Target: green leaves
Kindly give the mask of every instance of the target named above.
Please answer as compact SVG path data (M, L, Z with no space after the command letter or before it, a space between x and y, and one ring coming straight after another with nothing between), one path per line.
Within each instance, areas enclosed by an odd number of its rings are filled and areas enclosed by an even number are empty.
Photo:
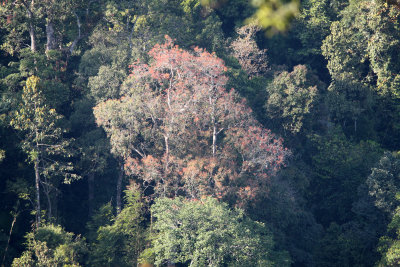
M14 259L12 266L41 266L45 267L64 266L72 266L76 267L83 263L83 257L87 251L85 240L80 238L80 236L75 236L71 233L67 232L60 226L49 224L50 225L45 225L26 235L27 243L27 250L23 252L22 257Z
M323 89L324 85L318 79L305 65L299 65L294 67L293 72L289 73L285 71L274 78L273 82L266 87L269 95L265 107L269 115L273 118L281 119L283 127L295 134L301 130L308 114L310 114L313 107L317 101L319 91Z
M28 156L30 162L34 164L35 175L36 179L36 186L37 202L36 200L37 216L40 212L40 188L39 184L44 188L43 192L47 195L48 205L48 219L51 219L52 210L51 195L58 186L60 179L65 183L71 183L72 181L80 178L80 176L73 172L73 167L71 160L73 153L71 146L72 139L64 138L63 134L66 130L59 126L62 116L58 115L55 110L49 107L42 93L42 84L37 76L32 76L28 78L22 94L22 102L19 109L14 113L14 117L11 121L11 125L16 129L21 131L23 137L21 143L21 147ZM38 222L41 221L37 218Z
M16 111L14 117L11 121L11 124L15 129L20 130L24 133L24 138L22 142L22 147L29 156L32 163L37 160L44 164L41 173L51 176L57 173L65 176L65 182L69 182L79 177L70 172L73 170L71 163L67 162L62 164L57 160L50 160L51 157L68 159L72 156L72 152L70 146L72 140L63 138L63 134L66 130L58 126L63 116L58 115L55 110L49 107L42 93L41 83L38 77L32 75L27 81L23 91L20 109Z
M144 249L144 242L145 230L143 226L143 200L138 187L132 184L125 192L126 205L118 215L112 219L112 223L104 221L104 217L112 218L110 214L111 205L105 205L95 217L93 223L89 225L92 230L94 226L100 225L97 231L97 240L92 243L92 250L89 262L94 266L136 266L139 253Z
M152 207L152 214L156 219L153 228L155 232L152 238L152 249L155 254L155 264L159 266L167 262L184 263L195 266L272 266L276 264L280 266L289 266L289 259L284 257L279 262L273 262L274 246L271 235L264 224L252 221L243 215L241 210L230 210L227 205L212 198L206 198L199 200L186 201L181 198L169 199L163 198L157 200Z
M387 151L381 158L378 163L376 167L372 168L372 171L368 178L366 182L369 188L369 194L373 197L376 207L382 210L386 213L391 215L397 212L396 208L400 205L398 195L400 191L400 159L391 153Z
M289 24L290 20L294 18L299 13L300 1L296 0L252 0L251 3L256 7L256 11L254 15L248 21L256 21L259 25L265 29L267 29L270 34L276 31L282 31L286 30Z

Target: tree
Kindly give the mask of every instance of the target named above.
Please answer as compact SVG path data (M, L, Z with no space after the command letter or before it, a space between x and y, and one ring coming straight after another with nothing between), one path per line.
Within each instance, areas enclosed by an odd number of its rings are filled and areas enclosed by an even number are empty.
M82 262L87 250L85 240L77 236L75 237L73 233L66 232L62 227L50 224L48 225L44 225L31 232L26 235L27 243L26 241L27 248L20 257L13 260L12 266L29 266L27 267L36 266L43 266L47 267L62 266L81 266Z
M74 180L80 177L72 172L73 168L72 163L67 160L72 156L72 151L69 146L72 140L63 137L63 133L65 129L60 128L58 124L62 118L56 111L48 106L41 92L41 85L38 77L33 76L27 79L22 96L22 102L19 110L15 112L11 125L16 129L22 131L24 135L21 146L24 151L28 156L29 161L34 164L36 197L36 224L40 227L41 216L40 185L46 197L48 206L47 215L48 219L52 219L52 208L51 193L57 189L57 176L62 176L65 183L69 183Z
M261 28L254 24L249 24L237 29L238 38L234 40L231 44L232 53L234 57L238 60L242 68L248 75L251 79L253 76L264 75L269 70L266 52L265 48L264 50L259 49L255 40L256 34Z
M230 210L227 205L219 202L212 198L205 198L201 200L185 200L181 198L169 199L160 197L152 207L152 215L156 219L153 225L154 234L151 239L151 246L150 251L155 254L155 265L160 266L166 263L181 263L195 266L290 266L290 261L285 251L275 251L272 236L265 225L251 220L245 216L241 210Z
M381 237L379 243L378 250L382 256L380 260L377 264L379 266L398 266L400 262L400 238L399 234L400 226L400 215L399 213L400 211L398 206L394 212L391 222L387 225L387 231L386 235Z
M332 84L328 87L334 99L332 104L336 106L343 106L344 110L340 120L344 126L348 120L354 121L354 129L357 129L357 121L362 120L365 129L375 127L388 129L380 136L383 142L393 147L393 144L399 145L397 135L399 107L397 94L398 88L397 75L399 66L398 61L398 21L399 11L397 6L379 1L363 1L359 2L351 2L341 13L341 19L331 24L331 32L324 41L322 47L323 53L328 61L328 68L332 77ZM336 120L337 110L333 109L332 116ZM385 117L385 120L374 119L377 117ZM371 122L377 124L371 126Z
M314 208L314 213L318 221L327 226L332 222L339 224L347 222L354 217L354 213L352 212L353 204L357 199L357 195L353 191L365 182L371 168L382 154L382 150L378 144L372 141L363 141L355 143L348 140L341 129L339 127L332 129L326 136L315 135L311 137L312 145L309 151L312 162L313 178L311 182L311 187L315 189L309 196L310 203L318 203Z
M75 50L79 41L85 37L90 30L97 13L97 1L83 1L79 0L67 1L61 1L47 0L41 1L27 0L7 1L3 1L0 10L0 22L7 31L6 41L1 47L11 54L18 53L24 47L25 39L25 31L29 32L30 43L29 47L32 52L40 52L41 48L41 44L45 39L45 49L46 53L52 50L64 50L69 56ZM45 38L40 32L40 27L44 27L46 33ZM65 25L68 25L69 31L65 31Z
M83 55L80 65L80 71L76 80L76 86L97 104L108 99L119 98L121 85L128 75L128 64L138 59L146 60L148 50L157 42L162 40L163 36L167 33L176 38L177 42L188 48L196 44L214 51L220 50L223 42L223 36L218 18L212 9L201 6L199 1L178 1L108 1L102 5L104 19L99 22L90 37L89 42L92 48ZM118 155L114 154L120 163L117 183L116 206L119 213L122 203L121 199L122 187L124 182L123 159Z
M126 193L125 202L126 200L126 205L118 215L108 224L101 223L99 228L97 230L96 240L92 243L92 252L89 261L93 266L136 266L139 254L144 248L144 244L145 230L143 226L144 217L143 216L144 203L139 188L132 183L125 192ZM97 224L100 220L104 220L111 213L110 206L106 206L101 210L105 211L106 216L97 217Z
M400 26L399 20L400 16L399 6L388 1L373 1L370 6L368 16L368 25L372 33L366 49L368 53L370 62L371 70L377 75L376 84L376 89L381 95L385 95L397 99L400 97L400 75L398 74L400 70L399 58Z
M226 92L224 86L227 79L224 75L225 67L219 58L196 47L193 54L174 46L168 38L166 44L154 46L149 55L154 59L150 65L137 63L132 66L132 73L125 83L123 89L123 97L117 100L110 100L100 103L94 110L97 123L103 127L110 138L113 152L125 158L125 171L154 186L157 194L166 196L185 195L192 198L197 198L201 195L208 194L236 199L252 199L259 193L265 193L269 176L274 174L284 162L285 158L289 153L282 145L282 140L274 137L269 130L263 129L255 120L241 98L233 90Z
M318 77L315 75L303 65L299 65L294 67L293 71L289 73L285 71L274 78L273 82L266 87L269 95L265 107L269 115L273 118L277 118L282 120L282 124L285 129L295 133L300 132L307 117L310 113L317 100L319 93L324 87L323 83L319 81Z
M397 212L396 208L400 205L399 201L400 183L399 179L400 177L400 158L393 153L386 152L380 159L377 165L373 168L371 173L368 177L366 181L369 189L369 193L374 199L375 206L384 212L391 217Z
M100 194L95 188L101 189L104 181L98 181L106 172L108 169L111 173L115 170L109 165L112 163L112 156L110 152L110 146L106 135L102 129L97 127L92 110L93 109L94 101L87 97L85 97L79 101L76 101L73 106L73 112L69 118L72 133L75 139L75 146L79 148L79 160L74 164L81 177L86 177L88 184L87 190L88 202L88 215L92 216L97 204L104 204L96 198L96 194ZM107 194L103 194L107 200ZM109 177L105 178L109 181ZM110 174L105 175L109 176Z
M340 2L348 2L345 0L306 0L301 2L301 6L299 15L294 20L291 24L289 36L294 37L290 46L293 49L289 56L294 62L311 66L311 68L318 71L318 76L326 81L329 79L327 67L327 63L322 54L321 46L323 41L330 33L330 26L332 22L338 20L338 13L341 7Z
M357 132L357 123L362 119L362 115L367 115L372 108L374 99L371 89L366 81L371 80L371 74L368 64L368 55L366 50L368 41L368 25L366 13L368 9L368 5L367 1L363 1L359 4L352 3L341 12L341 20L331 23L331 32L323 42L322 48L323 54L328 61L328 68L332 78L332 82L328 88L327 105L330 112L330 119L336 122L341 123L343 127L354 124L353 133ZM372 119L365 119L364 121L372 121Z

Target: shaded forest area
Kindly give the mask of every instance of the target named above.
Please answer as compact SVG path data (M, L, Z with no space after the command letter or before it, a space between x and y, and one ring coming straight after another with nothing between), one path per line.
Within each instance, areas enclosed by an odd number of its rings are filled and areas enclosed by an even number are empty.
M400 266L400 6L397 1L369 0L276 0L254 1L255 7L247 0L211 1L189 0L0 0L0 250L1 266L373 266Z

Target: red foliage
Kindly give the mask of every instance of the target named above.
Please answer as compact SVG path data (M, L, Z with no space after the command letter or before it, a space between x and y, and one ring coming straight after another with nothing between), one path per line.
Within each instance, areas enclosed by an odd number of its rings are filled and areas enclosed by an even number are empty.
M136 62L131 65L131 75L125 86L125 97L118 100L113 100L102 103L95 109L97 123L105 128L111 139L114 150L124 154L126 172L145 181L153 181L157 193L169 196L184 195L191 199L198 199L205 195L212 195L219 198L228 198L235 203L242 203L268 191L268 178L282 166L288 153L283 147L281 139L277 138L268 130L262 128L252 115L251 109L247 107L245 102L233 89L227 92L225 86L228 78L224 75L226 68L222 60L202 49L196 48L191 52L186 51L173 44L170 38L166 36L166 42L155 46L149 53L152 59L150 64Z

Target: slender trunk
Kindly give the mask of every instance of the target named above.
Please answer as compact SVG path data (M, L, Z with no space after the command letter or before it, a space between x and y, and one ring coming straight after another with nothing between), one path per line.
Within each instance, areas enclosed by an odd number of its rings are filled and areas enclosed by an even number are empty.
M46 191L45 189L44 192L45 193L48 204L48 208L47 217L48 221L50 221L52 217L52 204L50 195L50 191L48 190Z
M215 101L213 95L210 95L209 98L210 105L212 105L212 118L213 132L212 149L212 158L215 159L216 150L217 134L217 129L215 111Z
M212 124L214 124L213 127L213 138L212 151L212 155L213 159L215 158L216 150L217 134L215 122ZM214 121L214 118L213 119Z
M56 42L54 32L54 27L53 22L49 19L48 19L46 27L46 34L47 40L46 47L46 51L52 50L56 49Z
M36 40L34 28L33 19L33 14L32 9L34 5L34 1L31 1L31 3L29 6L27 2L23 2L24 5L27 11L29 20L29 33L31 41L31 51L34 52L36 51Z
M73 12L77 20L78 31L78 35L77 36L70 46L69 49L70 54L72 54L72 53L74 50L76 46L81 39L82 38L81 29L81 23L79 17L75 11Z
M123 178L124 172L123 164L120 165L120 170L117 182L117 188L116 203L117 213L118 215L121 211L122 204L121 203L122 185Z
M8 250L9 245L10 243L11 237L13 230L13 228L15 224L18 214L17 212L15 215L14 213L13 219L10 230L8 239L6 247L4 253L2 261L2 265L0 266L4 267L4 264Z
M41 214L40 197L40 189L39 184L40 184L39 165L39 161L40 160L36 159L34 164L35 174L35 180L36 198L36 223L37 229L40 225Z
M94 190L94 172L90 172L88 178L88 203L89 208L88 213L90 218L93 214L93 210Z
M166 190L167 178L169 166L169 138L167 134L164 135L165 145L165 161L163 182L162 187L163 185L163 197L167 196L166 195Z
M165 145L165 174L167 173L169 162L169 140L168 135L164 135Z
M29 27L29 31L31 42L31 50L32 52L36 52L36 41L34 27L32 23L30 23Z
M356 134L357 130L357 118L355 118L354 121L354 131Z
M135 27L137 21L139 16L137 16L134 21L132 25L131 30L129 36L129 45L130 49L129 52L131 55L132 51L133 45L132 39Z

